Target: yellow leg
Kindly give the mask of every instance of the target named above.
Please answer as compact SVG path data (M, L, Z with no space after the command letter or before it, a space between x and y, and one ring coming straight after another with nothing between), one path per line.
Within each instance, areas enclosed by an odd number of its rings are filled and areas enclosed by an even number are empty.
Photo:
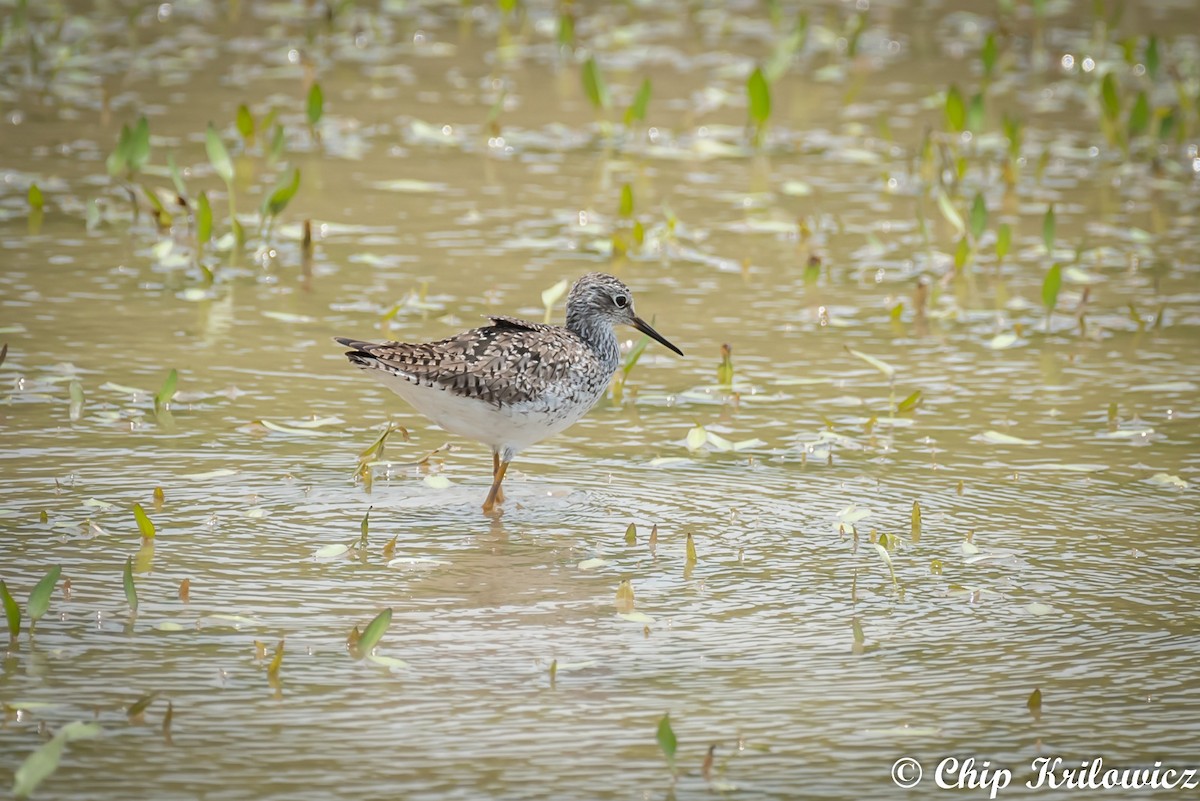
M485 514L493 514L497 503L502 502L502 496L501 485L508 466L508 462L498 462L498 464L493 484L483 505L483 510Z
M500 468L500 458L498 452L493 452L493 477L495 496L494 503L504 503L504 493L502 488L495 479Z

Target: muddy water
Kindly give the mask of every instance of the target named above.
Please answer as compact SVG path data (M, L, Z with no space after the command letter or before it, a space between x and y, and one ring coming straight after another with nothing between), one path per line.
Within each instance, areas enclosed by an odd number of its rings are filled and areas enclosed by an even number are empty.
M25 630L0 663L0 784L62 724L97 719L102 735L72 743L36 797L277 798L670 798L673 780L654 733L667 712L678 740L676 797L895 797L891 764L909 755L926 765L925 789L943 756L986 758L1022 783L1039 755L1131 765L1194 763L1199 697L1196 560L1198 241L1194 138L1126 158L1100 129L1099 74L1110 69L1138 85L1115 41L1159 32L1168 62L1195 75L1197 14L1181 5L1139 4L1111 32L1096 28L1089 3L997 17L991 7L872 4L851 59L852 11L840 3L812 7L806 44L776 84L763 154L746 148L745 77L786 35L758 4L732 11L668 4L577 9L577 41L597 51L618 123L644 76L654 84L645 124L604 132L579 83L580 55L559 51L555 10L538 6L518 15L394 4L346 11L331 28L298 3L219 8L181 2L129 18L113 9L59 23L34 11L37 67L13 15L3 48L0 327L9 351L0 371L0 574L22 606L40 575L60 564L65 578L31 641ZM515 462L501 520L479 514L491 467L485 448L440 432L345 362L330 336L436 339L497 313L543 318L542 291L596 268L616 273L634 288L639 312L688 354L682 360L652 344L632 372L623 395ZM219 238L229 231L225 191L204 154L205 124L216 123L238 167L235 190L249 240L241 254L210 246L197 267L184 214L161 232L104 170L120 127L145 113L154 138L142 183L166 189L172 153L192 194L209 192ZM1003 43L982 132L969 142L941 133L937 149L963 155L968 170L956 184L950 160L923 174L923 134L945 129L942 94L952 78L969 97L981 84L978 50L991 29ZM981 191L990 215L974 262L955 270L956 229L928 181L938 180L963 218ZM287 145L269 164L262 132L245 152L232 121L241 102L258 118L277 108ZM302 187L266 240L255 213L285 165L300 167ZM376 652L404 664L353 661L345 639L387 607L395 615ZM1011 191L1002 182L1004 112L1026 121L1020 175ZM358 456L390 420L401 425L369 487L354 479ZM613 257L613 232L631 243L633 222L618 215L622 184L630 185L645 244ZM305 119L306 82L317 79L325 97L318 142ZM159 530L153 553L141 550L131 504L143 503ZM1066 275L1053 316L1043 309L1043 277L1056 260ZM135 554L139 614L131 621L121 580L124 561ZM180 377L168 420L151 400L172 367ZM733 346L733 391L717 386L720 344ZM1013 228L1012 252L998 264L994 244L1001 221ZM618 615L616 585L630 580L636 615ZM369 508L367 548L327 559L331 546L357 544ZM306 260L299 241L302 221L312 219L316 246ZM31 181L46 197L40 220L27 213ZM1057 231L1048 256L1042 221L1053 203ZM146 693L158 693L143 717L126 713ZM274 678L266 670L281 638L285 653ZM71 381L85 400L72 420ZM885 362L891 377L847 348ZM874 542L893 538L886 562Z

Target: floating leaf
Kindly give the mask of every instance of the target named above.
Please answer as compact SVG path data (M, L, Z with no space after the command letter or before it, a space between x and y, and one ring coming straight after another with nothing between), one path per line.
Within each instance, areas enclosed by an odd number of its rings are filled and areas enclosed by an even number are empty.
M227 150L214 126L210 122L206 132L206 150L209 160L218 176L228 185L232 184L234 173L233 165Z
M133 576L133 562L132 557L127 557L123 573L123 588L126 599L132 613L136 614L138 609L138 598Z
M48 610L51 598L61 573L61 566L56 565L48 571L46 575L37 583L31 592L27 602L27 612L32 628L45 614Z
M84 403L84 393L80 382L73 380L69 386L69 394L70 398L69 409L69 418L72 422L81 419Z
M648 625L654 622L654 618L644 613L634 611L636 612L618 613L618 617L625 621Z
M697 560L697 554L693 534L689 532L686 537L686 560L688 564L694 564Z
M1154 485L1175 487L1181 489L1186 489L1189 485L1187 481L1178 476L1164 473L1158 473L1146 480L1150 483Z
M607 564L607 560L598 557L594 557L582 561L577 564L576 567L581 570L590 570Z
M1018 334L1011 332L1003 332L993 337L987 344L988 348L994 350L1002 350L1014 346L1019 340Z
M600 111L608 108L610 102L609 91L594 57L589 57L583 65L581 74L583 87L586 95L596 110Z
M349 546L342 544L330 544L321 547L314 552L313 559L317 561L330 561L343 555L349 551Z
M628 526L625 533L624 540L627 545L635 545L637 541L637 529L635 523L631 522Z
M635 121L644 121L647 109L651 96L651 82L649 78L643 79L643 81L632 103L626 112L625 119L625 123L628 127Z
M1043 282L1042 289L1042 296L1043 304L1048 311L1052 312L1056 306L1058 297L1062 283L1062 265L1059 263L1055 263L1048 270Z
M153 523L140 503L134 503L132 508L134 516L141 534L144 539L151 539L155 537L156 531Z
M656 734L656 740L672 771L676 771L676 761L677 739L670 722L669 713L663 715L658 724Z
M9 591L4 581L0 578L0 604L2 604L11 640L15 640L19 637L21 622L21 612L18 604Z
M323 116L323 93L319 83L314 82L310 88L307 96L306 107L306 114L309 125L315 127Z
M393 613L392 608L387 608L378 614L365 628L360 636L357 645L359 653L363 655L369 655L385 633L391 622Z
M408 663L400 659L384 655L369 654L365 658L366 661L379 666L384 667L392 671L406 669L409 667Z
M891 365L875 357L848 347L846 345L846 351L852 355L862 360L876 369L888 378L892 379L896 369Z
M688 433L686 440L687 448L691 451L696 451L702 448L708 440L708 433L703 426L694 426Z
M1021 438L999 432L993 430L989 430L981 435L982 440L993 444L1012 445L1028 445L1037 444L1036 441Z
M44 197L42 192L36 183L31 183L28 189L27 196L28 203L30 208L35 211L41 211L44 206Z

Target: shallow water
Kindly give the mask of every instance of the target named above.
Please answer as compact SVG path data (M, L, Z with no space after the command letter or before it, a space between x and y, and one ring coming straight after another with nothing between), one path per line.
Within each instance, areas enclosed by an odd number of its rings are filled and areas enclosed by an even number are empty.
M53 730L74 719L100 721L102 736L72 743L37 798L295 798L896 797L892 762L913 755L927 767L952 754L1014 769L1014 796L1037 755L1194 768L1200 691L1195 481L1200 473L1196 137L1127 159L1099 130L1098 75L1126 69L1116 40L1156 32L1194 90L1200 17L1186 4L1131 4L1117 31L1098 37L1089 4L1051 4L1047 21L977 5L871 4L855 59L846 54L849 6L813 5L808 43L776 85L764 153L746 147L744 80L783 36L758 3L730 10L671 4L577 9L577 40L596 49L619 121L644 75L654 79L646 125L605 137L579 84L580 61L555 46L556 10L538 5L508 23L500 12L391 3L348 11L331 29L299 4L244 5L239 13L179 2L165 16L73 18L59 31L34 11L43 62L31 75L27 40L10 33L1 49L0 314L0 575L23 606L38 577L59 564L66 579L31 642L24 632L0 665L0 787ZM491 467L486 448L442 433L346 362L330 336L438 339L496 312L542 319L542 290L600 268L631 285L640 312L688 356L650 345L623 394L514 462L500 521L479 514ZM208 190L219 236L229 231L225 194L204 153L204 125L214 120L238 162L237 199L251 240L241 256L207 249L211 286L194 263L183 214L162 234L104 171L120 126L146 114L154 139L145 184L167 189L166 153L174 153L191 191ZM925 129L942 130L946 79L976 92L982 35L1006 30L983 134L959 146L970 167L952 200L964 218L978 190L991 212L975 263L955 271L956 231L926 190L919 153ZM255 145L243 158L231 120L244 101L257 117L277 107L288 149L273 167ZM301 189L264 245L254 213L285 163L301 168ZM121 568L140 549L132 503L143 503L159 530L152 558L137 561L138 615L130 621ZM351 659L345 639L386 607L395 615L376 652L406 663L392 668ZM631 184L647 244L616 260L610 253L623 183ZM1012 193L1001 180L1003 110L1025 119L1025 163ZM390 420L402 425L369 487L354 479L358 456ZM326 100L318 144L304 121L305 76L319 80ZM679 742L675 786L654 734L667 712ZM170 421L154 413L153 396L171 367L180 375ZM1069 268L1048 323L1041 284L1052 260ZM368 547L359 555L314 559L321 547L356 543L370 508ZM618 615L616 588L626 578L647 621ZM687 447L695 425L750 448ZM716 386L720 344L733 346L734 392ZM47 197L43 219L30 220L25 198L33 180ZM996 264L997 222L1013 225L1013 252ZM316 247L307 261L298 242L302 220L313 220ZM1046 256L1042 217L1055 204L1054 254ZM70 380L86 393L80 419L70 419ZM872 539L895 535L891 574ZM286 644L276 683L265 669L280 638ZM159 693L141 720L125 709L148 692ZM924 513L919 541L910 535L914 500ZM504 108L490 131L487 112L503 88ZM886 361L889 378L847 347ZM717 745L709 780L700 774L708 746ZM920 389L914 411L893 407ZM684 556L689 531L700 560Z

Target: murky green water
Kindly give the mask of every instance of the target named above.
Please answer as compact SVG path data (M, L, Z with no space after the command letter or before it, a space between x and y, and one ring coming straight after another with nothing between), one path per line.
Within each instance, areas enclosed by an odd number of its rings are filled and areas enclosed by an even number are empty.
M62 724L96 719L104 733L71 743L36 798L431 798L896 797L890 766L903 755L923 761L927 796L938 759L971 756L1013 769L1016 791L1038 755L1199 768L1198 389L1200 307L1196 105L1175 108L1183 135L1131 138L1129 158L1102 133L1104 73L1119 77L1122 131L1141 91L1161 109L1197 96L1198 14L1186 3L1129 3L1114 31L1095 25L1091 3L1049 3L1046 17L979 4L871 3L860 36L848 4L813 4L804 45L775 83L763 154L747 149L745 77L786 39L797 13L679 4L575 7L577 43L595 51L612 96L610 140L580 86L581 52L559 49L557 8L538 4L508 18L493 8L388 3L345 10L331 27L303 3L146 6L131 19L114 5L59 23L41 7L26 27L6 2L0 62L0 342L0 574L23 607L36 581L55 564L64 570L47 615L0 662L0 786ZM430 340L473 325L490 312L542 318L542 290L596 268L616 273L635 290L639 312L689 355L648 348L619 402L605 401L569 432L522 454L509 474L506 514L494 523L478 512L491 474L486 448L446 436L345 362L331 335ZM224 190L204 152L209 120L233 153L247 246L239 256L210 244L197 267L186 213L161 232L105 171L119 128L147 116L153 148L139 183L168 190L167 154L182 167L191 202L206 189L220 239L230 231ZM979 54L992 30L1000 53L973 138L947 133L944 93L952 80L968 100L983 87ZM302 185L265 244L255 212L288 164L301 169ZM405 666L353 661L346 636L388 607L395 616L377 651ZM139 612L131 622L121 572L140 545L131 505L142 503L158 528L157 546L135 562ZM287 142L273 164L266 131L245 151L232 121L241 102L259 120L274 107ZM358 457L391 419L412 435L392 438L369 490L353 479ZM954 257L977 192L989 212L973 256L957 270ZM1024 121L1017 178L1006 189L1005 113ZM674 788L654 732L669 711L681 776ZM619 125L644 76L654 85L645 124ZM153 396L172 367L180 375L170 421L155 414ZM304 118L308 80L324 90L318 143ZM370 507L368 547L356 556L313 558L325 546L355 544ZM720 344L733 346L735 392L716 386ZM1042 282L1057 261L1064 280L1048 323ZM629 579L640 615L620 617L614 599ZM1157 80L1147 71L1147 35L1159 35ZM1011 253L996 260L999 224L1012 228ZM30 182L45 195L41 219L29 215ZM299 232L312 219L316 246L305 260ZM146 693L158 693L143 718L125 714ZM286 642L276 681L266 669L280 638ZM632 219L618 214L623 184L635 197ZM1049 255L1042 231L1051 204L1056 225ZM689 450L696 425L720 438ZM910 530L914 500L924 513L919 541ZM887 362L892 380L847 347ZM890 537L892 574L873 540ZM611 255L614 232L631 248L626 259ZM687 564L686 533L693 533L700 560ZM85 400L72 420L71 381ZM1117 43L1135 37L1133 66Z

